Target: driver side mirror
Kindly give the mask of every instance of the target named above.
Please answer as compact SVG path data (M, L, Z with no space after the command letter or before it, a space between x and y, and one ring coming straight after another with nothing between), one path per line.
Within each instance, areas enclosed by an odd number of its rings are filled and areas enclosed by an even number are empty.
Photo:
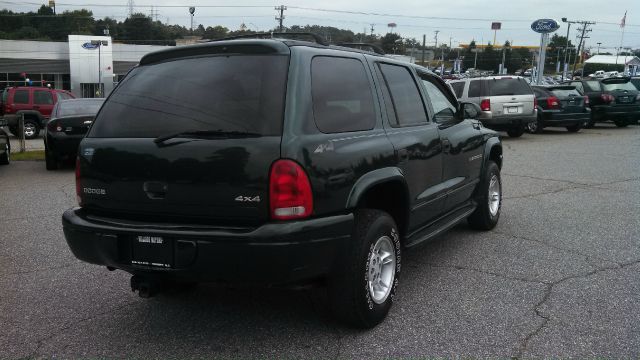
M480 116L481 112L481 108L477 104L469 102L464 102L460 103L460 112L463 119L476 119Z

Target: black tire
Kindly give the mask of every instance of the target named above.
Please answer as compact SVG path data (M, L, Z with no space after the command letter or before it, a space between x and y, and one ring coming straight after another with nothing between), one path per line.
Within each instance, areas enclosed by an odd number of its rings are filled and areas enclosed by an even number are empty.
M58 161L54 153L50 151L45 147L45 158L46 170L50 170L49 171L58 169Z
M24 124L25 139L34 139L38 137L40 132L40 128L36 120L30 119L25 119Z
M582 128L582 124L580 123L570 126L568 126L566 127L567 131L574 133L580 131Z
M595 116L592 111L591 115L590 120L586 123L584 127L589 129L594 127L596 122Z
M396 224L391 216L381 210L364 209L356 211L354 231L350 248L346 255L329 279L328 284L328 290L329 300L334 314L338 320L350 326L358 328L372 328L384 320L390 309L396 293L401 266L401 250L399 234ZM370 265L375 262L374 247L381 241L392 245L393 253L385 258L395 259L395 267L392 262L387 270L395 270L389 279L390 290L385 298L376 300L370 293L369 280L370 272L375 275L375 269Z
M629 125L629 121L628 121L625 119L615 119L614 122L616 126L621 128L625 127Z
M8 165L10 162L10 146L8 142L5 146L5 152L1 155L0 156L0 165Z
M539 116L538 116L537 120L529 123L527 123L526 130L530 133L532 133L539 134L543 132L544 126L543 122Z
M525 130L523 126L518 126L520 127L517 127L507 130L507 134L511 137L516 138L522 136Z
M12 127L8 127L8 128L11 133L12 134L16 137L19 137L17 131L17 127L16 127L10 126Z
M492 161L488 161L477 189L475 198L478 203L476 210L468 217L468 223L472 228L480 230L490 230L494 228L498 222L500 214L502 202L502 190L500 170L497 164ZM489 201L491 181L495 175L497 178L498 190L498 198L497 211L492 213Z

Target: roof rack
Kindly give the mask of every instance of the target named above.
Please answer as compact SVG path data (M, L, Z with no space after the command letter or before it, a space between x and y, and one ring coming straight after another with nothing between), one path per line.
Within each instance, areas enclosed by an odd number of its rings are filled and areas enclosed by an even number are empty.
M264 39L275 38L279 37L282 38L286 37L297 38L303 37L312 38L316 43L327 46L329 45L323 38L316 34L308 32L271 32L269 33L259 33L239 35L220 39L211 40L211 42L220 41L240 39L253 38Z
M365 50L361 48L368 48L373 52L377 54L384 55L386 54L382 48L374 44L366 43L339 43L338 46L360 49L361 50Z

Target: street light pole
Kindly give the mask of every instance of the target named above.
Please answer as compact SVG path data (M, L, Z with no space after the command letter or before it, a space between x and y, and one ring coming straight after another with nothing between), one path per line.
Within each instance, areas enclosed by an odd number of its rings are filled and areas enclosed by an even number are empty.
M562 18L561 20L566 23L567 23L567 31L565 47L564 61L562 75L562 81L566 80L565 79L566 71L564 67L566 66L568 68L567 58L567 54L569 42L569 36L571 24L575 22L573 22L566 19L568 18Z
M600 48L601 42L597 42L598 47L597 48L597 56L599 54L599 50Z

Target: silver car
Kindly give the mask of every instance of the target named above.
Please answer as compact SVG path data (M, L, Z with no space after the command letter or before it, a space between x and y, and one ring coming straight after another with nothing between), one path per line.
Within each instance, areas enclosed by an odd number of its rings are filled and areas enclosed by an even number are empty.
M490 76L492 77L475 78L449 81L449 84L460 101L465 102L470 102L478 104L482 110L479 119L485 127L500 131L506 131L510 137L518 137L522 135L527 124L537 119L537 112L535 104L535 97L532 89L524 78L516 76Z

